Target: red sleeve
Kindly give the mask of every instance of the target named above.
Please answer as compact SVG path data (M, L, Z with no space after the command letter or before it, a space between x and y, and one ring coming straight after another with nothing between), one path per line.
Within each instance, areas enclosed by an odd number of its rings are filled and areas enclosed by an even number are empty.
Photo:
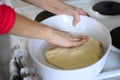
M15 22L16 16L16 14L14 10L10 7L4 4L0 6L0 34L5 34L9 32L13 26Z

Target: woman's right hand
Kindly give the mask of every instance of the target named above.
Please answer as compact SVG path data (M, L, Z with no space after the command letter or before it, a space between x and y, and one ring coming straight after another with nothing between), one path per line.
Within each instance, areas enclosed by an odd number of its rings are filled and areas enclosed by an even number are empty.
M81 45L88 41L89 37L87 36L73 36L69 34L69 33L65 31L61 31L59 30L53 29L51 34L49 36L48 35L46 40L50 43L54 45L60 46L63 47L69 47Z

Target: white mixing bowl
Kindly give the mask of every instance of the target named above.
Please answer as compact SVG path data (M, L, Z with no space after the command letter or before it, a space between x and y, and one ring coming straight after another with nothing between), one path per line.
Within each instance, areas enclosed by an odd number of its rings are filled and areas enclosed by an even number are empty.
M98 40L101 41L103 49L104 49L104 54L100 60L93 64L84 68L69 70L64 70L57 68L50 64L45 60L44 54L48 47L48 43L45 41L41 39L29 39L28 42L28 49L30 53L34 63L35 63L35 67L37 72L42 78L44 80L92 80L96 79L98 75L99 75L103 68L106 61L108 55L110 51L111 41L111 37L109 32L104 25L103 25L97 21L89 17L85 16L80 16L80 21L76 27L73 27L73 17L65 15L58 15L49 18L43 21L42 22L42 23L57 29L70 32L70 33L79 35L81 34L85 34L89 35Z

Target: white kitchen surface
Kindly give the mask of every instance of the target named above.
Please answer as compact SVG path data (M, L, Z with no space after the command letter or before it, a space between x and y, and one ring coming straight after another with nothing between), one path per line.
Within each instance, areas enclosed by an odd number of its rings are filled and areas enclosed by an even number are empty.
M120 26L120 15L116 16L108 16L102 15L92 10L93 3L94 5L97 2L102 1L106 1L104 0L89 0L89 3L85 2L86 0L85 1L81 0L69 0L71 1L66 0L66 3L68 3L75 6L83 8L91 17L99 21L105 25L109 30L110 31L114 28ZM43 11L43 10L31 5L25 3L18 0L11 0L11 1L10 5L19 13L29 18L30 19L34 20L35 16L42 11ZM103 70L103 72L105 71L116 70L120 70L120 53L117 53L111 50L109 55L107 61ZM14 42L10 41L13 43L12 46L15 46L16 44L17 43L17 39L20 39L18 38L13 38L16 36L11 36L12 39L10 40L16 41L16 42ZM107 80L120 80L120 73L118 77L106 79ZM115 1L119 1L120 3L120 0L113 0ZM112 0L105 0L108 1L114 1Z

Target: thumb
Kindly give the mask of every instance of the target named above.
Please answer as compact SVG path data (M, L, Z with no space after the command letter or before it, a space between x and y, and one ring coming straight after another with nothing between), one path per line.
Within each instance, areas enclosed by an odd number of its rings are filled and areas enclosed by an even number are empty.
M77 14L72 17L74 17L73 22L73 26L77 26L78 22L79 24L80 19L79 14Z

